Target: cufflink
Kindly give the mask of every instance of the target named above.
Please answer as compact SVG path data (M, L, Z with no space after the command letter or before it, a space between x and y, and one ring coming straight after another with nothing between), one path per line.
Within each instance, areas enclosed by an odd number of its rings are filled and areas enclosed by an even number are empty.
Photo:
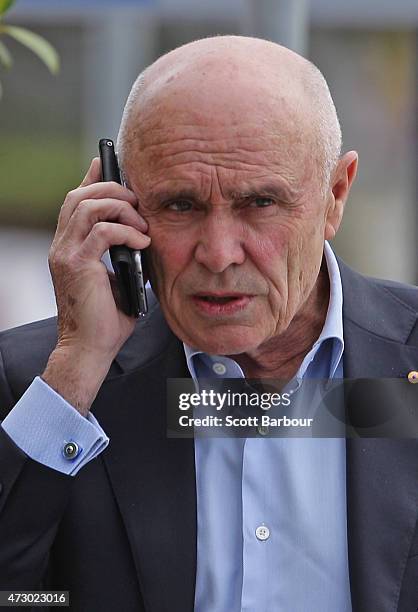
M413 384L417 384L418 382L418 371L411 371L410 373L409 371L408 378L407 376L409 382Z
M74 442L69 442L64 445L63 450L63 455L65 459L70 460L76 458L80 451L80 449L78 445Z

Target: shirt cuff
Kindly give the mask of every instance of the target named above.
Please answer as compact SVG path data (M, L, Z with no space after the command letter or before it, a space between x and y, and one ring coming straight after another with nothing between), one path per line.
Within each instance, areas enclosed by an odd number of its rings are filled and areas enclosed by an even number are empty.
M18 447L34 460L65 474L74 476L82 467L106 448L109 443L109 439L94 416L90 411L85 419L78 411L38 376L34 380L14 407L2 422L1 426Z

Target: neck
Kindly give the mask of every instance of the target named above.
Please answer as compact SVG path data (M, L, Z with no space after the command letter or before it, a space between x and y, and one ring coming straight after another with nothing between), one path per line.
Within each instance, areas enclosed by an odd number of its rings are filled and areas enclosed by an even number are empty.
M326 318L329 301L329 277L326 263L324 257L317 280L310 295L294 317L286 330L280 336L272 338L258 348L254 352L231 356L241 367L246 378L260 379L265 378L288 380L295 376L304 358L320 335Z

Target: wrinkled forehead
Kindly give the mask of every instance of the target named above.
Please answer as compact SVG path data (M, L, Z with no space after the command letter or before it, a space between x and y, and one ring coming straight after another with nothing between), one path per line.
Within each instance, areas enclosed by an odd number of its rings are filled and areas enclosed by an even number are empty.
M126 165L149 164L164 155L164 145L175 143L175 148L169 147L169 151L178 153L187 148L189 143L199 151L210 151L212 147L217 153L236 151L254 151L258 160L264 160L271 167L272 163L284 164L289 172L301 167L311 156L313 138L302 83L295 75L296 67L281 66L276 63L245 56L223 56L218 53L191 58L187 56L174 61L157 61L147 72L145 82L132 113L126 137Z
M247 80L236 80L231 84L217 74L205 80L193 82L189 78L181 82L169 83L165 89L161 87L149 93L141 105L140 101L131 121L129 140L130 155L136 156L146 149L175 141L190 140L199 141L201 145L231 148L251 148L252 144L261 143L266 150L272 145L277 146L278 141L284 152L292 148L296 157L304 156L309 153L312 142L310 136L311 128L299 98L279 88L273 88L266 82L258 84Z

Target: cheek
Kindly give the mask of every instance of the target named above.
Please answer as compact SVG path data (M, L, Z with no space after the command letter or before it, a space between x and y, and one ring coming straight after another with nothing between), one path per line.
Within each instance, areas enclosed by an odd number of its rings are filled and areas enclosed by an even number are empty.
M301 299L305 299L312 289L318 274L322 259L323 251L323 237L320 220L316 219L310 223L305 224L299 228L297 237L289 247L289 283L293 286L293 290L300 295Z
M169 290L176 278L187 265L192 255L192 242L179 232L167 231L167 228L160 228L157 224L154 228L150 225L149 234L152 240L151 246L149 250L149 259L151 263L153 286L156 284L160 292L162 288Z
M272 306L278 299L283 308L283 298L286 302L298 303L311 288L312 280L315 276L322 257L322 244L320 223L311 222L305 223L300 219L292 221L283 221L254 235L248 245L248 253L260 272L270 284L270 298Z
M281 224L262 229L264 231L254 232L247 243L247 252L249 257L256 266L261 274L268 280L276 284L280 279L285 280L287 275L283 273L287 269L289 249L292 241L293 228L287 225Z

